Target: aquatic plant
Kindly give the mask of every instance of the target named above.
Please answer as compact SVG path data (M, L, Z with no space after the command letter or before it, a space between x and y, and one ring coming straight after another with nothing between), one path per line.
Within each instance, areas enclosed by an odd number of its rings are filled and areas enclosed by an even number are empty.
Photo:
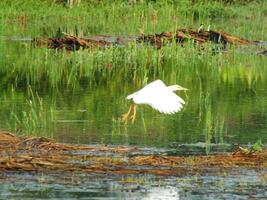
M261 151L263 147L263 143L262 143L261 139L259 139L251 146L251 150L254 151Z
M35 94L29 86L29 99L26 99L21 107L16 107L16 98L13 103L11 100L11 108L8 115L8 118L5 120L10 131L14 131L18 133L22 133L24 135L39 135L53 137L53 133L51 128L53 127L53 122L52 124L54 114L53 107L50 107L47 111L43 104L43 99L39 97L37 93ZM6 105L1 105L7 109Z

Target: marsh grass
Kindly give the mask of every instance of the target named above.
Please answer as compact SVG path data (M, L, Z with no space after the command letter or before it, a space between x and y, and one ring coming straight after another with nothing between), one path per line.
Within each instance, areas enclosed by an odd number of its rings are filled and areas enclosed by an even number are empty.
M8 130L28 136L34 135L35 136L40 136L53 137L52 127L53 125L52 120L53 122L54 111L52 105L48 109L44 107L42 98L40 98L38 94L33 92L33 91L29 86L28 91L28 99L21 99L23 102L18 101L17 95L13 88L11 90L11 97L4 101L2 100L1 108L7 110L6 116L1 115L1 124L7 126Z
M35 92L27 94L24 108L11 111L11 118L2 122L4 128L8 122L11 130L19 130L28 134L53 133L54 124L52 118L56 121L57 116L53 115L53 110L58 109L52 104L44 105L42 97L32 98L39 93L48 95L54 99L58 99L57 92L68 90L69 94L62 97L67 100L79 91L89 91L88 95L84 94L78 99L80 106L71 105L68 109L82 109L88 110L82 118L77 114L73 119L93 119L93 123L99 131L107 132L111 131L113 140L117 141L121 139L126 142L132 137L136 137L142 133L143 143L149 143L151 136L147 133L154 132L162 133L154 144L157 145L168 144L170 139L174 141L178 132L184 133L191 132L190 127L183 125L192 112L197 117L196 130L204 130L205 140L209 153L210 143L221 143L225 141L225 136L233 131L227 126L229 117L237 120L241 114L245 118L252 112L263 112L264 98L257 98L258 105L248 104L253 99L258 88L262 88L267 82L264 74L267 70L264 58L253 55L244 55L237 50L230 48L228 53L219 52L214 54L214 45L208 44L201 49L196 48L194 44L189 44L182 47L173 43L159 50L145 44L137 44L133 43L123 48L114 46L106 49L88 50L72 52L58 51L43 49L33 49L29 46L26 51L20 54L11 54L4 59L6 63L1 69L3 80L2 89L7 85L12 84L14 94L18 88L22 91L29 87ZM127 94L140 88L156 79L163 79L167 84L178 83L191 89L188 94L180 94L187 102L184 112L168 119L163 116L159 118L159 114L146 107L140 107L137 120L137 125L125 125L117 120L128 108L129 103L123 100ZM95 100L107 101L112 94L116 95L109 104L103 105L100 111L94 111L97 115L90 113L97 105ZM112 138L103 136L98 136L94 139L108 142ZM199 131L191 134L191 141L198 141ZM233 108L229 100L239 102ZM247 99L238 99L237 94L242 94ZM167 126L170 133L167 139L165 132ZM180 135L180 140L188 140L185 135ZM256 96L264 96L260 89ZM131 132L138 134L130 136ZM64 106L67 102L61 102ZM105 128L100 125L106 124ZM139 126L142 131L135 127ZM109 109L108 105L114 108ZM58 108L63 108L60 104ZM88 125L84 126L90 129Z
M155 33L165 31L172 31L179 27L193 27L197 28L201 23L205 23L205 27L211 24L211 29L223 30L251 39L261 39L266 40L266 26L261 26L266 23L267 1L254 2L247 4L226 4L216 1L198 1L194 3L190 1L176 1L174 4L170 1L147 1L147 3L130 5L125 1L119 1L95 3L90 3L83 1L79 6L75 6L70 9L63 6L52 1L27 1L19 0L15 2L11 2L7 0L3 0L0 4L0 18L2 26L1 35L9 36L10 35L38 37L57 36L58 30L72 34L81 36L85 36L97 34L111 34L134 35L142 33ZM250 29L258 30L252 33Z

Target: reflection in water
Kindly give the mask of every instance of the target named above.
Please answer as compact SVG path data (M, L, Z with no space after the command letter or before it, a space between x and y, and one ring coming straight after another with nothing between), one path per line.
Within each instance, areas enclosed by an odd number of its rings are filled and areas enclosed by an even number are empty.
M125 69L119 68L114 69L117 78L111 76L108 82L103 78L103 82L82 83L74 88L64 88L47 90L43 91L34 86L23 88L13 86L1 89L0 98L0 125L1 129L22 133L40 135L52 137L59 141L75 143L101 143L150 146L167 147L173 144L205 142L207 147L207 152L211 151L210 146L215 143L253 143L260 138L265 141L267 136L265 132L267 128L266 116L267 98L266 90L267 80L266 76L262 76L262 71L267 69L261 62L259 66L253 66L253 71L244 66L215 68L210 65L203 67L199 59L197 66L193 65L178 67L166 62L162 67L162 74L166 74L163 78L166 84L180 82L191 90L186 94L178 93L187 103L183 111L172 116L161 114L145 106L137 108L138 116L134 125L123 123L119 118L127 109L129 105L125 98L128 93L143 86L142 77L136 77L136 81L126 81L121 75ZM139 69L149 74L150 69ZM208 72L210 76L206 78Z
M180 200L179 195L177 191L177 188L170 186L166 186L164 187L155 187L147 191L147 195L146 193L145 197L141 198L143 200Z
M101 23L95 22L95 12L91 13L86 12L86 17L82 17L80 12L72 9L73 14L63 8L59 14L55 16L45 13L46 17L32 18L25 13L33 11L29 8L23 10L22 21L13 16L9 11L4 9L0 41L0 129L31 135L41 135L51 137L63 142L127 144L164 147L174 144L202 142L206 144L208 154L213 143L252 143L259 139L266 142L267 118L266 112L267 102L267 72L266 57L253 54L266 46L266 42L258 41L258 46L232 48L227 46L227 52L213 51L219 47L207 44L199 48L191 44L180 46L170 44L158 50L147 45L131 43L127 46L112 47L104 49L84 50L73 52L57 51L44 48L34 48L28 41L35 37L59 37L64 32L82 36L97 35L102 35L99 40L106 39L103 34L114 35L126 35L125 40L133 40L141 29L145 34L166 31L172 31L177 28L192 26L197 27L198 22L187 16L176 16L177 9L167 4L158 8L164 14L156 20L149 20L154 4L149 4L148 12L143 13L140 9L135 12L126 13L124 9L132 10L130 5L119 11L114 7L117 13L108 18L101 5L97 10ZM127 110L128 104L125 99L126 95L157 79L162 79L167 85L177 83L191 89L187 95L180 94L187 102L184 111L173 116L166 116L145 107L138 109L139 116L135 125L122 123L118 118ZM217 19L212 23L216 23L216 29L230 31L235 35L256 40L266 40L263 29L262 22L267 18L259 14L262 10L257 10L252 14L260 23L253 23L249 32L246 25L235 31L230 27L239 24L247 24L244 17ZM119 42L117 37L112 37L109 42ZM147 19L145 30L143 19Z

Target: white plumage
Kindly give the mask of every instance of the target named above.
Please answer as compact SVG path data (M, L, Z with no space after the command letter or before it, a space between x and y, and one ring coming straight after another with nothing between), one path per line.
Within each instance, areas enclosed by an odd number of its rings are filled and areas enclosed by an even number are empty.
M176 95L173 91L171 87L167 87L161 80L157 80L155 81L150 83L140 90L134 93L127 96L126 99L130 100L131 98L135 104L147 104L151 106L153 108L164 114L172 114L177 112L180 111L185 103L183 99Z
M188 90L178 85L166 86L161 80L157 80L155 81L150 83L140 90L127 96L126 99L130 100L131 98L135 104L146 104L157 110L162 113L167 114L173 114L179 111L183 108L183 104L185 104L184 100L175 94L173 91L180 90ZM132 108L130 106L129 112L124 115L124 119L127 119L128 116L131 111ZM134 121L135 117L135 106L134 109L134 113L132 117L132 121Z

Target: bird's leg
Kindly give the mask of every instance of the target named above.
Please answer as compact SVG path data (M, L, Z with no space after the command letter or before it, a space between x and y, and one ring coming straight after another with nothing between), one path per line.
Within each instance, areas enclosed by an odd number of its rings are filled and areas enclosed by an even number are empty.
M131 117L130 117L132 120L132 125L135 121L136 117L136 109L137 105L135 103L133 106L133 113Z
M128 117L131 112L133 105L134 104L131 104L128 111L126 112L128 113L123 114L122 117L122 121L125 121L125 123L128 119Z

